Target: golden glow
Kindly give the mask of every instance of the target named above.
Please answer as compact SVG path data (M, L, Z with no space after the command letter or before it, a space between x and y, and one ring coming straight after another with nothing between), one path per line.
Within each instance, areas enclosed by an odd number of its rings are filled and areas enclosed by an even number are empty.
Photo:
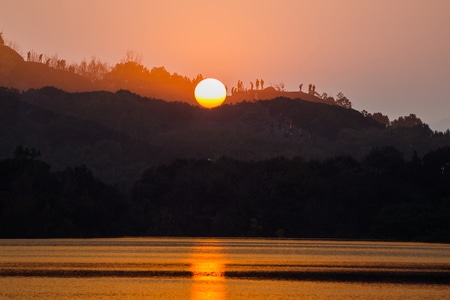
M211 245L208 241L204 241L201 245L195 247L191 257L191 270L193 278L193 282L191 294L191 300L202 300L211 299L220 300L225 299L225 261L223 255L220 251L222 248L215 243Z
M198 83L195 89L194 94L197 101L200 105L206 108L213 108L221 105L224 101L226 97L226 89L223 83L216 79L212 78L207 78Z
M220 281L224 281L224 264L219 261L215 261L210 258L206 259L208 260L196 262L192 265L192 271L194 280Z

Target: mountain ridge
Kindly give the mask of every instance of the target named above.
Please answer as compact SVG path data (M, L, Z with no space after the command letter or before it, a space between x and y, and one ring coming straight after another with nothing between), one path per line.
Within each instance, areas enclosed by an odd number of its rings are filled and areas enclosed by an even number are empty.
M332 105L311 102L298 99L279 98L223 105L217 108L208 110L182 102L172 102L144 97L122 89L114 93L105 91L69 93L51 86L38 89L32 89L22 92L12 89L2 88L0 94L0 112L2 119L0 129L4 138L0 151L2 157L9 157L18 144L39 148L52 165L59 167L87 164L96 174L110 182L131 181L139 176L146 168L172 162L176 159L218 159L222 157L251 161L282 157L290 158L300 156L306 159L325 159L336 156L345 155L360 158L367 154L372 148L393 145L400 149L406 157L412 157L414 151L421 155L436 148L450 144L450 139L443 135L434 136L432 131L424 124L409 128L390 128L354 110Z

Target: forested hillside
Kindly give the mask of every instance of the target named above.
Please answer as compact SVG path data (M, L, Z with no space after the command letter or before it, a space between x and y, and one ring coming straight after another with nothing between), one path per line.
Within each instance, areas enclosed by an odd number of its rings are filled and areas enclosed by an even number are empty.
M420 156L434 149L450 144L449 134L434 133L417 118L402 118L392 122L393 126L387 126L354 110L332 105L282 98L226 105L210 110L180 102L170 102L142 97L129 91L69 93L52 87L47 87L40 89L33 89L23 92L4 88L0 89L0 129L2 140L0 147L0 157L9 157L18 144L40 149L43 158L56 168L61 168L84 164L90 167L96 175L108 182L130 184L147 168L171 162L176 159L216 159L227 157L242 160L261 160L276 157L287 157L301 156L307 159L324 159L340 155L347 155L360 159L374 147L393 146L399 149L406 159L410 159L415 151Z
M373 149L360 161L348 157L335 157L323 161L307 160L300 157L271 159L251 162L224 158L213 161L204 159L177 160L170 164L149 169L125 192L96 178L88 168L81 166L53 172L48 164L39 159L39 150L17 147L13 158L0 160L0 237L95 237L118 236L246 236L305 238L384 239L390 240L450 242L450 147L441 148L426 154L422 159L416 156L411 160L405 160L400 152L392 147Z

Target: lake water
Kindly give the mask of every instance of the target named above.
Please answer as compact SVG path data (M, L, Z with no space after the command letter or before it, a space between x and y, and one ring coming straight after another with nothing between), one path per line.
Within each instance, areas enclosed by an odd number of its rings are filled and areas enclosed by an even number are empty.
M450 299L450 245L442 244L370 242L266 239L208 239L186 238L123 238L113 239L0 240L0 299L196 299L262 299L266 300L281 299Z

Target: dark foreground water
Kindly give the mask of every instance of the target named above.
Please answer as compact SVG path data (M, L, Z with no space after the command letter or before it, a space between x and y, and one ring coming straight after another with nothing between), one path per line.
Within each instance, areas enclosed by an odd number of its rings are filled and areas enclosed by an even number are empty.
M291 240L244 239L125 238L119 239L35 240L0 240L0 299L208 299L450 299L450 245L438 244Z

